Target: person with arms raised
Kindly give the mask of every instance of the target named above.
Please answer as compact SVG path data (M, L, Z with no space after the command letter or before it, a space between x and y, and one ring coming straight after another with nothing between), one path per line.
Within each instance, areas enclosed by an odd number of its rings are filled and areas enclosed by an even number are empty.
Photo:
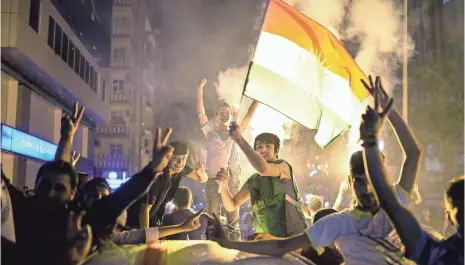
M393 224L406 249L406 256L410 258L420 265L427 265L431 264L442 265L446 265L464 264L464 176L460 177L451 181L444 195L444 204L447 217L453 225L457 228L457 232L446 240L438 241L426 231L422 229L420 225L412 213L404 206L399 203L394 192L388 182L388 174L380 151L378 145L378 136L385 117L389 109L387 108L380 109L380 104L383 100L379 97L387 97L379 83L375 87L377 97L375 99L375 108L368 107L366 112L362 117L362 123L360 127L360 135L364 148L363 153L368 176L380 201L380 204L389 217Z
M229 186L233 194L238 192L240 184L240 177L241 171L237 147L229 136L228 127L233 119L234 110L231 105L224 101L220 101L217 106L214 119L209 121L205 111L203 99L203 89L207 81L205 78L202 78L197 88L197 112L201 128L205 136L207 147L206 172L209 177L206 185L207 213L211 214L215 213L219 215L221 207L221 199L218 190L218 184L215 178L218 171L222 168L228 169L227 173L229 176ZM229 236L236 240L240 239L239 220L239 211L235 210L227 213L227 221L229 229ZM254 100L242 122L242 128L247 129L259 103Z

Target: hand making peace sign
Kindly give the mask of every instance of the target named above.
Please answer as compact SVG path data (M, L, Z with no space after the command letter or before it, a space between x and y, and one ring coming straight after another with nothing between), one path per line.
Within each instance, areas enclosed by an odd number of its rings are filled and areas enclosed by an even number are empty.
M174 148L166 144L172 132L171 128L167 128L162 138L161 134L161 130L160 126L157 130L154 143L151 166L155 173L162 172L167 166L169 161L173 155Z

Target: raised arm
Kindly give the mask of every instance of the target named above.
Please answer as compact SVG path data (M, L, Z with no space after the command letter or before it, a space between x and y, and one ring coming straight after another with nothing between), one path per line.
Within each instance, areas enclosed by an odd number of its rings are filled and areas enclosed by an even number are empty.
M229 133L231 137L238 145L246 156L247 158L258 174L262 176L278 177L282 176L278 166L274 164L268 162L254 150L252 146L245 140L242 134L242 129L236 122L232 122Z
M208 119L206 115L204 106L203 97L203 88L207 81L205 78L202 78L197 88L197 99L196 103L197 111L198 116L201 127L208 123Z
M119 188L108 196L96 202L91 208L86 216L89 220L89 224L99 228L96 230L104 229L115 221L118 216L133 203L145 195L151 186L166 167L173 154L173 147L165 144L171 134L171 129L166 130L165 134L162 139L160 127L158 128L155 141L152 162L142 170L142 171L131 178Z
M60 138L57 149L55 155L55 160L62 160L68 162L72 162L71 159L70 154L74 136L77 130L84 113L85 108L83 105L78 111L78 103L74 101L73 111L71 115L65 115L61 120Z
M368 168L367 172L376 193L379 199L381 207L383 208L389 217L406 248L407 256L414 254L422 233L422 230L418 222L410 211L402 206L399 202L392 188L387 179L387 174L378 146L365 147L364 152L365 168Z
M382 207L388 215L395 227L402 241L406 248L407 256L414 254L422 233L421 227L413 215L405 208L400 204L388 179L387 173L378 145L377 137L385 116L389 111L392 104L392 100L388 101L388 105L384 108L384 112L378 112L380 105L376 88L375 93L375 110L368 106L367 112L362 117L362 123L360 127L360 136L363 141L364 152L363 150L365 167L373 186Z
M344 210L346 205L347 207L347 198L350 197L351 193L348 182L345 180L341 181L341 182L338 194L334 204L332 208L338 211Z
M230 193L228 187L228 175L227 171L223 167L217 175L217 179L219 186L219 192L223 203L223 207L230 213L238 208L248 200L250 199L250 193L248 189L247 185L243 185L240 191L233 197Z
M247 129L253 116L255 113L258 107L259 103L258 101L254 100L250 107L249 107L248 111L241 124L241 129L242 127L245 131Z
M199 182L200 183L206 183L208 179L208 175L206 174L204 165L200 163L200 162L197 156L196 155L191 159L193 159L195 168L197 169L191 170L193 171L186 175L188 177Z
M423 151L414 134L411 129L406 123L398 112L395 108L389 115L388 118L395 132L400 143L402 149L405 155L405 158L403 162L400 175L398 180L398 184L409 193L412 192L415 183L423 152Z
M423 151L413 132L409 126L401 116L397 110L394 107L389 114L388 119L397 137L405 156L398 181L398 183L403 189L409 193L411 193L415 183L423 152ZM380 103L384 105L388 103L389 97L383 88L380 78L376 77L374 86L370 75L370 87L363 81L364 86L373 94L375 88L379 90Z

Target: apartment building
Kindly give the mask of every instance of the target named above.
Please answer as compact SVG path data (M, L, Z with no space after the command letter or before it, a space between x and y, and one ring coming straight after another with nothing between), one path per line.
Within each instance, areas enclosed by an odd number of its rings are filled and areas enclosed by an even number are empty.
M108 125L99 126L95 149L95 170L96 176L101 176L108 179L114 189L142 168L150 161L154 134L154 114L153 107L155 78L154 77L154 55L155 39L149 22L147 18L147 6L145 0L113 0L111 50L108 87L109 91L110 115L110 121Z
M45 161L52 160L60 135L60 121L63 114L71 112L74 100L86 106L85 114L74 141L73 149L82 155L76 167L80 170L93 174L94 144L97 126L109 122L110 116L110 106L105 89L105 63L109 56L108 51L110 32L105 27L104 19L111 19L111 14L105 15L105 4L107 0L95 1L73 1L71 8L68 1L34 0L2 0L1 5L1 103L2 143L1 160L3 169L7 176L11 178L14 184L33 188L37 171Z

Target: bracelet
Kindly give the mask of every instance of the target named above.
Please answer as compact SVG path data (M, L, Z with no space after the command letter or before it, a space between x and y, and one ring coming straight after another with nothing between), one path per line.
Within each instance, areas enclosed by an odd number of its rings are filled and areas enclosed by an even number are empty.
M378 142L376 138L363 138L365 139L361 139L363 140L362 147L366 148L369 147L377 146L378 144Z

